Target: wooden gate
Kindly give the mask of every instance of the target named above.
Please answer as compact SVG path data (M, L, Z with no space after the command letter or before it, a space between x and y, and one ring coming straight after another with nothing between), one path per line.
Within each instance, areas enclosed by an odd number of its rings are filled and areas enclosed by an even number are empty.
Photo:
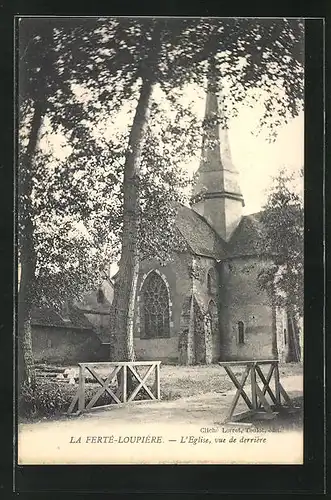
M114 404L123 404L141 401L160 400L160 361L137 361L135 362L109 362L87 363L79 363L79 378L77 391L68 409L67 414L73 414L77 415L90 410L108 407ZM106 394L109 396L110 402L106 404L97 405L98 400ZM154 376L152 384L147 383ZM145 369L145 373L141 374L141 369ZM96 391L93 391L95 385L98 386Z

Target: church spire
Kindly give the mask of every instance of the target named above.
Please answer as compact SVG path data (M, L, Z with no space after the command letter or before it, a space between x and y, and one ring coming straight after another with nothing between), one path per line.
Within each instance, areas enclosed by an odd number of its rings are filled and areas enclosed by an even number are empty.
M232 162L230 147L227 128L219 123L221 118L215 84L213 78L209 76L207 92L204 125L204 133L202 143L202 151L200 164L197 174L197 179L193 190L191 202L194 210L205 218L220 236L227 241L239 223L242 216L242 209L244 202L239 183L239 174Z

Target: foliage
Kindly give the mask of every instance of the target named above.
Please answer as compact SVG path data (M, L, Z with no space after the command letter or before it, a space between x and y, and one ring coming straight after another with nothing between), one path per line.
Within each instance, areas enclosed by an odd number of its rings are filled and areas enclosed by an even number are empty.
M136 101L142 78L153 80L176 103L176 90L192 82L204 87L208 69L206 62L214 57L213 72L217 83L221 86L224 99L225 119L238 112L238 105L244 100L251 100L251 105L264 100L264 112L259 125L269 127L272 135L279 124L298 114L302 108L303 96L303 23L296 19L249 19L242 18L227 19L137 18L98 18L84 25L78 20L72 20L73 29L81 33L82 44L77 43L70 59L71 73L76 81L88 89L90 94L89 105L90 112L97 112L94 104L97 100L99 113L104 109L109 113L115 110L114 94L119 104L125 100ZM156 42L152 47L150 42L156 31Z
M55 306L68 299L79 300L86 291L98 285L102 278L105 266L114 259L114 236L110 228L118 224L118 215L114 201L111 196L102 196L108 189L111 193L114 182L110 168L100 168L99 165L107 162L108 157L101 149L88 159L81 151L74 151L63 161L45 157L40 151L35 162L35 173L33 178L32 209L31 217L34 223L33 241L37 256L36 271L36 284L34 296L34 302Z
M252 88L262 90L251 98L261 100L261 94L265 97L265 113L260 122L272 126L298 113L302 105L302 48L303 26L296 20L263 20L237 19L218 20L200 19L75 18L69 20L51 19L20 20L20 96L21 124L25 123L33 110L34 103L42 98L52 129L60 129L72 147L76 147L76 156L82 155L81 167L85 167L87 161L105 165L104 156L115 156L123 173L123 149L107 138L97 151L88 130L107 122L105 117L116 116L125 102L131 102L133 108L138 97L142 77L151 76L174 106L182 114L189 111L179 106L178 93L185 84L191 82L204 85L207 72L206 61L214 54L215 60L213 70L216 81L221 79L225 96L224 119L238 111L237 104L249 95ZM83 212L89 205L79 189L81 183L71 184L70 179L77 162L72 162L70 174L69 160L62 168L62 179L70 196ZM185 132L175 119L162 136L155 136L154 141L175 140L180 141L192 127L187 123ZM157 28L160 40L159 53L147 43ZM154 111L151 117L153 123L161 111L154 98ZM153 158L155 150L148 144L144 155ZM64 196L60 201L66 210L72 206ZM158 167L164 167L166 154L162 153ZM192 141L183 149L196 149L196 142ZM172 159L179 151L178 147L169 151ZM146 68L147 58L151 56L151 50L153 64ZM128 135L119 139L125 147ZM90 184L99 182L92 175ZM24 178L24 164L19 172ZM121 182L122 178L119 174L116 181ZM54 187L50 182L48 191ZM108 142L108 151L103 148Z
M81 104L72 90L70 68L67 63L68 55L71 51L75 33L68 25L45 20L37 19L31 22L24 19L20 21L19 40L20 57L19 68L19 96L20 112L19 116L20 134L18 190L19 194L18 227L18 255L21 266L21 275L20 298L22 323L27 324L32 304L38 302L42 298L51 302L63 300L63 296L56 296L59 290L66 296L71 290L80 291L80 280L84 286L95 264L91 258L89 240L81 248L81 258L77 261L78 243L82 243L83 238L79 235L70 242L64 235L73 230L72 225L84 216L80 203L73 204L68 201L71 195L77 202L83 193L75 190L75 183L59 168L54 167L58 162L49 151L45 155L40 147L40 142L45 139L50 128L65 126L65 130L71 133L73 147L75 143L76 126L85 144L93 144L83 121L86 115ZM71 252L75 252L71 260L75 264L70 266ZM30 344L30 340L26 339L26 347ZM52 218L57 211L57 219ZM26 335L21 331L22 338Z
M90 288L97 285L103 274L105 265L118 258L122 217L122 193L124 150L124 139L118 143L99 144L91 137L85 140L84 147L76 148L63 160L39 150L34 163L31 215L34 225L33 240L37 257L34 302L56 306L67 299L78 299ZM139 180L141 207L140 253L142 258L158 258L165 261L178 236L173 232L176 203L185 200L183 192L189 181L179 165L185 158L185 150L180 144L180 138L172 140L171 130L173 126L168 119L156 120L159 132L150 127L142 160L142 170ZM188 138L194 135L187 133Z
M273 288L277 303L281 306L285 306L299 315L303 315L303 254L304 232L304 218L303 201L300 195L293 187L293 176L288 176L283 169L276 179L261 216L261 221L264 226L263 239L262 243L266 252L274 256L274 265L261 273L259 277L260 286L265 289Z
M27 385L23 385L19 399L19 412L20 418L24 418L35 419L43 417L50 417L59 416L67 411L77 391L77 385L39 380L36 383L36 387L34 391ZM96 383L92 385L86 385L85 392L87 402L91 399L97 390ZM111 400L110 396L105 393L98 400L98 406L110 404Z
M37 380L36 384L36 388L34 391L29 385L23 385L21 391L19 398L19 414L21 418L38 418L46 416L53 416L58 415L67 410L74 395L76 390L74 386L67 384L58 384L54 382L45 382Z

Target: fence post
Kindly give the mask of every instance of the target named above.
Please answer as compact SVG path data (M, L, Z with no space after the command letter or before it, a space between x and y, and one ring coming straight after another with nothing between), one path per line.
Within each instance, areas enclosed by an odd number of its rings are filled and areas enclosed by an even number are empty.
M79 364L79 388L78 407L78 411L81 412L85 409L85 376L84 365Z
M275 386L275 392L277 403L280 407L281 405L281 400L280 387L279 374L279 370L278 361L275 361L273 362L274 366Z
M156 397L159 401L160 397L160 363L156 363L155 378L156 396Z
M122 368L123 370L122 383L122 387L123 403L126 403L127 401L127 366L125 363Z
M257 409L258 406L257 401L256 382L256 373L255 369L256 363L253 363L251 366L251 391L252 399L253 409Z

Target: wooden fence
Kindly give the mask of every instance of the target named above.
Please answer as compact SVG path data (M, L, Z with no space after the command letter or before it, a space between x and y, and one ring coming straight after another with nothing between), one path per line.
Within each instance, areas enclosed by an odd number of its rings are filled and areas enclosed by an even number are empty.
M273 418L277 415L279 411L286 408L291 409L295 408L290 398L280 382L278 360L258 360L254 361L244 361L222 362L219 363L225 370L237 390L233 399L224 423L229 422L236 422L248 417ZM233 415L241 395L249 410ZM250 389L251 395L247 394L244 388L247 380L250 380ZM238 368L239 366L245 369L239 374L235 374L231 368ZM265 375L260 367L264 365L269 366L268 373ZM270 384L274 379L274 391ZM238 375L241 375L241 380L236 379ZM260 388L261 383L264 386ZM269 395L269 401L266 399Z
M114 404L123 404L141 401L160 400L160 361L138 361L134 362L109 362L87 363L79 363L79 372L78 389L66 413L78 415L89 410L108 407ZM110 402L106 404L97 405L99 399L107 394ZM150 385L147 384L154 374L154 379ZM97 390L93 392L93 387L98 384ZM87 397L87 392L91 393L91 388L93 394ZM141 374L143 369L145 373Z

